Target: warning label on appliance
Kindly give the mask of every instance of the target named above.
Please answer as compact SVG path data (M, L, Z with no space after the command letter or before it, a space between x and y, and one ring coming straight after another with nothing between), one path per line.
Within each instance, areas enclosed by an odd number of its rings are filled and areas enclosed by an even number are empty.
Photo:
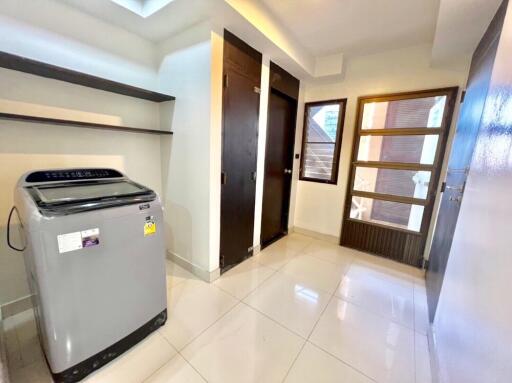
M81 249L83 248L95 246L99 244L99 228L94 228L87 230L63 234L57 236L58 243L59 253L64 253Z
M152 235L156 233L156 224L153 218L151 217L147 217L144 224L144 236L147 236Z

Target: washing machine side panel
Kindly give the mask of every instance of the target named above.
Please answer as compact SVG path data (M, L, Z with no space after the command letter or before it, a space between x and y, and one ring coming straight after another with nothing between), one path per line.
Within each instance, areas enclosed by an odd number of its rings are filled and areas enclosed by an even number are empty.
M166 308L166 282L162 208L156 200L148 209L140 210L138 204L53 218L41 228L41 239L45 250L41 252L36 264L39 281L42 316L41 326L46 334L48 361L53 372L58 373L98 353L133 332ZM83 248L70 251L76 238L77 234L83 235ZM156 231L147 230L148 223L155 223ZM60 249L58 236L69 235L61 238ZM71 243L63 244L63 238Z

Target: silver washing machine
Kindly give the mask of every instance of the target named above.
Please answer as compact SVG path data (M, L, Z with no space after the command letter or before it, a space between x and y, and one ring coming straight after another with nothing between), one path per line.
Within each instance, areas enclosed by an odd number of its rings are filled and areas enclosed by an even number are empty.
M17 213L25 244L15 245L7 238L10 246L23 252L42 346L54 379L59 382L75 382L114 359L164 324L167 318L165 258L162 210L161 202L155 192L134 182L114 169L64 169L37 171L25 174L19 181L15 190L15 204L8 221Z

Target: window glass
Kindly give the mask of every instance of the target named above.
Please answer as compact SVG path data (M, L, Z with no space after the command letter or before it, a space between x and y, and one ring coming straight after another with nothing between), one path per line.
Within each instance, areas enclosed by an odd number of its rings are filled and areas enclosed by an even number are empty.
M306 104L306 118L303 137L303 146L304 152L302 155L301 179L331 183L335 183L337 178L338 165L336 160L339 153L342 129L342 121L340 121L344 113L345 104L345 100L338 100L330 102Z
M350 218L368 222L376 223L409 230L419 232L421 228L421 224L424 210L424 206L389 201L385 201L355 196L352 196L352 200L350 214Z
M361 128L364 130L371 129L389 129L412 128L441 128L446 101L446 96L437 96L435 97L416 98L392 101L364 103L363 116Z
M354 182L354 190L359 191L393 195L422 199L427 199L429 185L432 172L428 171L405 170L365 167L356 167Z
M387 136L371 135L365 135L360 137L357 159L359 161L372 161L389 162L412 163L432 165L434 163L439 136L437 135L412 135L408 136L392 135Z

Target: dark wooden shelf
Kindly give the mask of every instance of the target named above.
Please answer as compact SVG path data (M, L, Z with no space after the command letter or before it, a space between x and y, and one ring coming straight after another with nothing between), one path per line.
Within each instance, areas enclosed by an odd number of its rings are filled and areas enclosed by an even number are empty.
M155 102L174 101L175 97L165 94L155 92L98 77L88 74L57 66L16 55L4 52L0 52L0 67L67 82L114 93Z
M87 122L68 120L50 118L15 114L5 113L0 113L0 119L14 120L21 121L40 123L63 125L77 127L97 129L117 131L123 131L135 133L157 134L162 135L172 135L174 132L154 129L144 129L124 126L120 126Z

